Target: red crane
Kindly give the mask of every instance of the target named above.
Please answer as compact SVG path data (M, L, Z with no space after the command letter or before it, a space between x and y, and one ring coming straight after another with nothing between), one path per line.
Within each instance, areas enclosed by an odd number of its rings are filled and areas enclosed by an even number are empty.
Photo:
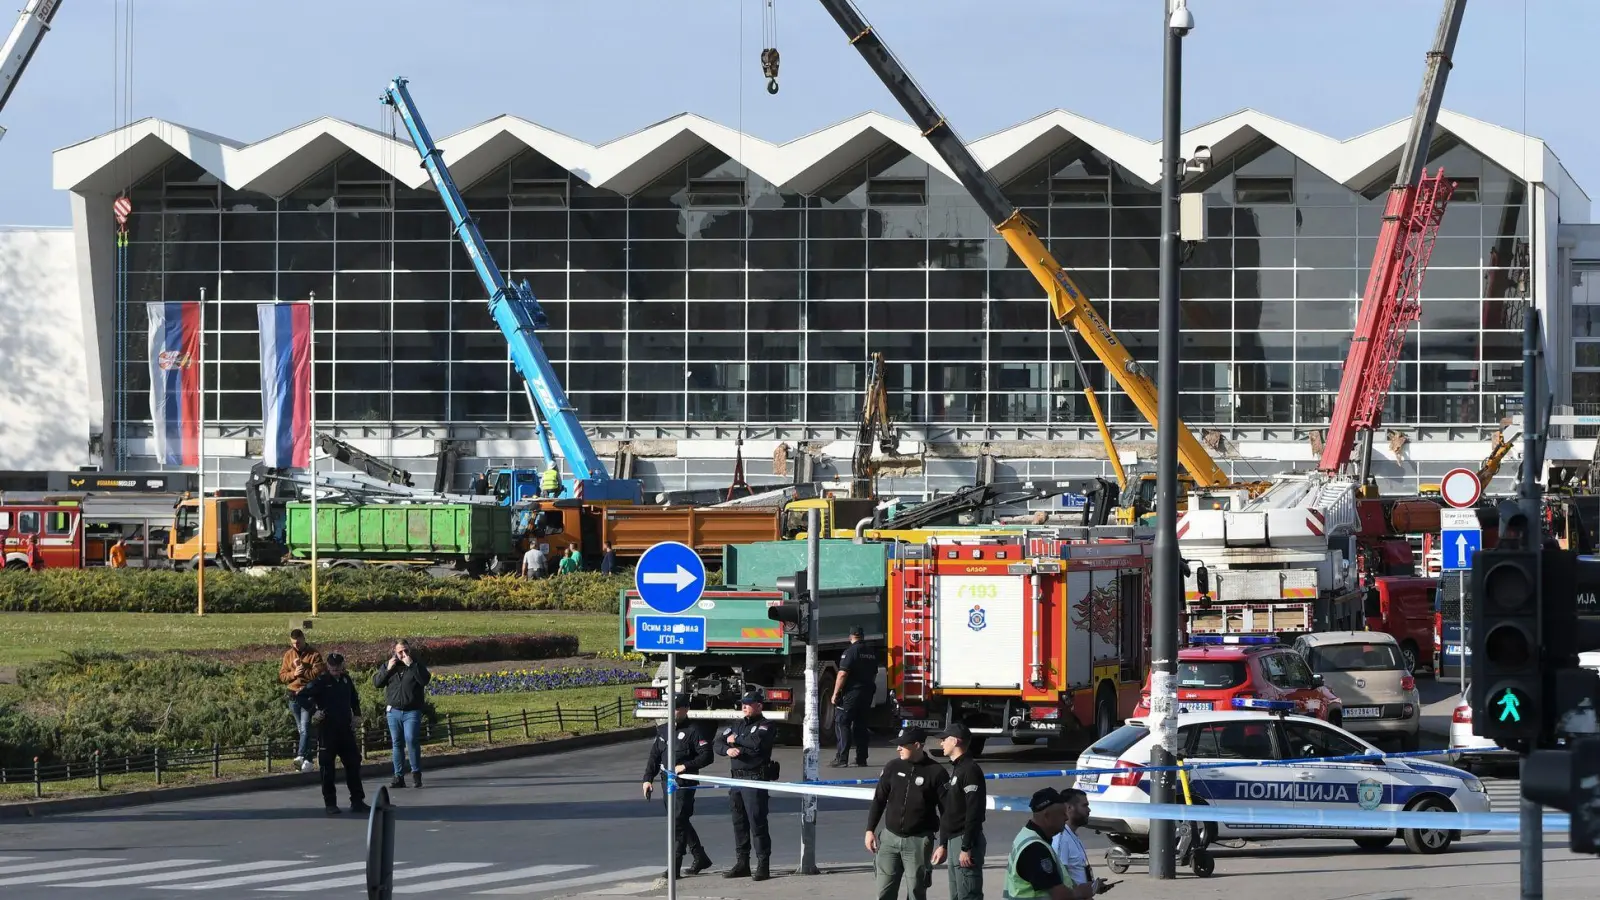
M1364 484L1369 483L1372 446L1407 333L1420 314L1420 289L1441 220L1456 184L1445 181L1442 168L1430 175L1423 169L1438 115L1466 0L1447 0L1432 50L1428 54L1423 84L1398 166L1396 182L1391 187L1374 256L1319 465L1320 471L1333 475L1349 472L1356 434L1362 432L1362 449L1353 474Z

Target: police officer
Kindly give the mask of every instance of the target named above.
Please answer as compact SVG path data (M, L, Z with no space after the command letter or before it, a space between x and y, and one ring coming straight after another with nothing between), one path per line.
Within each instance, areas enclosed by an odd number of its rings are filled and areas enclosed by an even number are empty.
M939 843L940 818L948 794L949 774L923 751L927 736L921 727L908 726L896 737L897 757L885 766L879 779L871 803L865 836L865 848L875 856L877 900L896 900L903 879L910 879L909 896L914 900L925 900L933 868L944 861L947 849ZM884 827L881 838L877 831L880 824Z
M663 781L663 798L665 803L665 763L668 739L675 740L675 771L678 776L691 775L710 765L713 760L711 745L698 726L688 721L690 698L680 693L676 698L674 722L661 724L653 742L642 781L642 789L646 800L650 798L654 780L659 774ZM674 870L681 873L683 860L686 853L692 856L692 865L687 874L693 875L710 868L712 864L691 821L694 811L697 790L681 790L675 791L675 831ZM668 737L675 732L675 738Z
M837 754L829 766L839 768L848 766L851 748L854 744L857 766L866 767L870 734L867 719L876 691L877 653L863 643L864 630L858 626L850 630L850 644L839 659L837 677L832 696Z
M950 790L943 808L940 831L940 846L947 848L950 897L954 900L983 900L982 872L986 846L983 828L986 806L986 788L983 772L969 750L973 734L965 724L951 723L942 736L942 747L952 766Z
M763 696L753 689L741 697L742 717L719 730L713 744L716 755L730 758L731 778L770 782L774 777L771 756L777 729L762 716ZM768 791L748 788L732 788L729 793L736 843L737 863L724 874L724 878L747 877L759 881L768 879L771 845L768 827ZM749 864L752 841L755 849L756 865L753 874Z

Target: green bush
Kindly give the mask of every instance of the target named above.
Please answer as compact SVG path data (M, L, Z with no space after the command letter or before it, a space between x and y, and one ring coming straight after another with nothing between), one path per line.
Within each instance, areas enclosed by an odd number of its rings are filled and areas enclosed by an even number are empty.
M430 668L467 663L495 662L505 660L538 660L577 656L579 651L579 638L569 634L494 634L468 637L443 637L411 638L408 642L417 658ZM227 664L279 663L286 652L282 644L259 644L223 650L211 649L175 651L183 654ZM325 652L339 651L350 669L371 669L386 663L393 652L394 642L389 640L359 642L341 641L321 649Z
M319 610L332 612L403 611L526 611L555 610L615 612L619 591L632 587L631 575L582 572L535 580L506 576L480 578L437 578L409 571L366 569L329 569L319 573ZM193 572L91 569L30 572L0 571L0 612L192 612L196 606L196 576ZM206 611L218 613L300 612L310 607L310 577L307 569L289 568L254 574L216 570L206 575Z
M184 655L128 656L99 652L75 653L20 669L16 679L26 698L13 704L0 704L0 766L29 766L36 755L43 764L87 760L97 750L106 758L145 754L157 747L167 750L209 747L214 741L224 746L258 745L267 737L283 739L294 735L285 689L277 681L277 663L234 665ZM369 731L385 729L382 692L371 686L372 669L350 671L360 690L363 719ZM431 701L423 708L426 720L438 720Z

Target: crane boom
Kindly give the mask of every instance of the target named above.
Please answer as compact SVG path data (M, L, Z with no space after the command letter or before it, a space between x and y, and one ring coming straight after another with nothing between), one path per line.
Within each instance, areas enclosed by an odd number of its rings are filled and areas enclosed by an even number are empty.
M3 111L23 72L31 60L60 6L61 0L27 0L17 21L0 50L0 111ZM5 135L5 129L0 126L0 139Z
M1455 185L1444 180L1442 169L1429 176L1424 167L1441 105L1466 0L1446 0L1432 49L1428 52L1424 77L1385 212L1319 466L1320 471L1334 476L1349 468L1357 431L1363 434L1356 475L1363 484L1369 480L1373 433L1378 426L1408 329L1420 315L1420 290L1439 226Z
M1005 195L999 182L977 161L941 113L932 104L850 0L820 0L849 39L989 219L1003 239L1045 289L1058 323L1079 333L1147 421L1156 424L1158 405L1156 388L1078 286L1034 232L1024 215ZM1178 439L1179 458L1200 488L1228 485L1229 477L1181 421Z
M507 282L493 258L408 91L406 78L395 78L388 87L382 101L396 108L439 193L457 234L489 296L490 314L508 342L511 359L526 386L537 420L542 416L571 470L574 483L565 494L593 501L614 500L639 503L641 492L638 479L612 479L591 444L553 367L534 331L548 326L548 319L526 281L514 285ZM537 425L542 451L547 462L556 463L544 424Z

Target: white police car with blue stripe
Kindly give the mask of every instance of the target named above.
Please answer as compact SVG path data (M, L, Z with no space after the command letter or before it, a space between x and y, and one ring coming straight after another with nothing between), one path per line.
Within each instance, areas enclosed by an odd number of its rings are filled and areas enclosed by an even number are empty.
M1287 701L1234 700L1237 711L1179 713L1178 749L1184 763L1198 767L1188 773L1192 803L1246 809L1269 819L1272 812L1313 808L1338 813L1322 824L1207 823L1207 838L1262 840L1317 838L1353 839L1363 849L1381 850L1400 836L1413 853L1443 853L1463 832L1364 824L1367 814L1398 812L1490 812L1490 800L1481 781L1460 769L1413 759L1328 759L1383 752L1349 732L1313 718L1284 714L1294 706ZM1149 764L1155 738L1143 719L1129 719L1127 724L1101 739L1079 756L1075 769L1105 771L1076 777L1075 785L1095 800L1126 804L1149 803L1152 774L1138 769ZM1150 827L1147 819L1100 816L1091 811L1090 827L1107 833L1114 842L1143 853ZM1183 802L1182 784L1177 781L1178 802Z

